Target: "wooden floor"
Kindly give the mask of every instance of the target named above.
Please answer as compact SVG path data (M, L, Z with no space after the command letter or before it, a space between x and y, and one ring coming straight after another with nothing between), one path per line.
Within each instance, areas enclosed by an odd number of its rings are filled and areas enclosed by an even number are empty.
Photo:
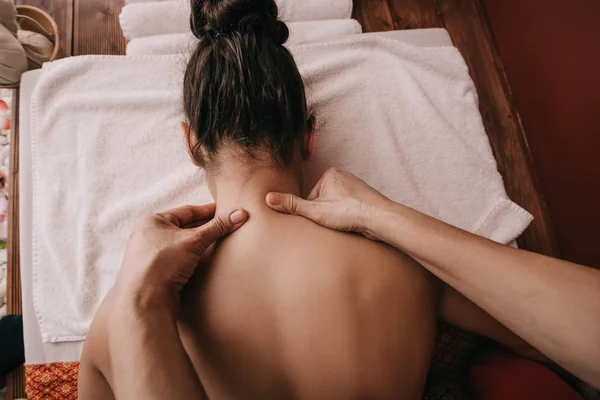
M483 121L509 195L515 201L534 215L535 220L518 241L521 248L553 256L559 255L545 205L540 193L531 162L521 123L515 108L501 62L498 56L485 13L479 0L354 0L354 18L361 22L365 32L407 29L442 27L447 29L455 45L459 49L466 61L478 92ZM123 5L123 0L16 0L17 4L33 5L45 9L54 17L60 29L64 56L91 54L125 54L125 44L118 22L118 15ZM18 245L16 240L18 231L18 159L16 155L18 140L14 137L11 174L11 208L9 234L9 276L8 311L20 314L20 290L18 266ZM22 372L17 372L10 377L8 399L24 397Z

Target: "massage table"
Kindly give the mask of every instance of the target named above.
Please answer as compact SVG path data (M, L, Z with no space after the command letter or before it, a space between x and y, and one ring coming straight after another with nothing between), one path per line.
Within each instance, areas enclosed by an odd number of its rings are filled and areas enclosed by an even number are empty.
M8 263L9 292L8 296L9 312L20 314L24 315L26 359L29 363L79 359L82 343L42 344L32 305L31 292L31 180L29 166L28 106L31 93L40 72L32 71L24 76L21 88L16 98L20 100L20 114L13 131L10 188L9 258ZM511 118L514 111L506 92L494 87L495 82L505 82L496 73L502 69L493 70L482 84L481 74L487 70L483 69L472 74L479 91L484 93L482 111L484 122L498 161L500 170L508 181L507 186L510 196L534 214L537 220L533 228L526 233L525 248L553 255L557 254L553 237L548 225L546 212L529 165L529 158L518 123L514 121L506 129L508 133L501 132L497 124ZM364 6L365 1L355 0L355 16L362 24L365 31L423 27L428 26L442 26L442 17L438 14L434 23L432 18L403 19L397 8L394 14L379 15L379 11ZM419 46L431 46L448 45L453 42L445 29L421 29L378 33ZM490 43L489 33L484 25L485 38L474 38L463 32L459 35L455 21L447 26L470 67L479 60L490 61L487 53L480 57L465 53L465 45L473 53L480 53L478 47L473 47L473 43L482 43L484 52L492 49L492 57L496 56ZM18 371L9 378L8 398L23 396L24 379L22 371ZM426 5L406 9L406 15L424 17ZM403 1L395 0L391 4L392 9ZM107 38L117 44L123 38ZM490 107L489 99L500 99ZM405 21L404 25L398 24L396 20ZM21 293L20 279L23 283ZM457 8L465 7L462 3Z
M32 188L30 142L30 105L31 95L41 71L35 70L24 74L21 83L19 98L19 164L18 185L19 195L18 200L19 212L18 241L20 258L21 298L24 329L24 337L26 364L42 364L54 362L61 362L76 361L80 359L83 342L43 343L33 306L32 289L32 261L31 257L32 217ZM382 36L401 41L417 46L428 47L444 46L453 45L446 29L424 29L407 31L394 31L375 33L370 33L366 35Z

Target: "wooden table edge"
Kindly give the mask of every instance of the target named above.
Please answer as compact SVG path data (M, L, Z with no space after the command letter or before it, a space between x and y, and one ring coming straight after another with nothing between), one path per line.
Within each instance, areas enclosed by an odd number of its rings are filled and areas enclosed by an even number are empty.
M7 314L22 315L22 298L19 249L19 119L20 97L19 88L13 91L13 120L13 129L11 129L9 172L8 182L9 188L8 211L7 265ZM25 382L24 367L22 366L16 370L9 374L7 378L7 400L25 397Z

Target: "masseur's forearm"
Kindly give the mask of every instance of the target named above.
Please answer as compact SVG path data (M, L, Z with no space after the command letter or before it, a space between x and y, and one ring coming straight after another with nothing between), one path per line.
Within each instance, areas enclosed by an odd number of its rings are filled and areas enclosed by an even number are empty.
M403 206L391 202L372 219L370 230L379 238L403 251L416 259L442 280L457 290L554 361L591 384L600 387L600 271L521 250L510 248L456 228Z
M111 326L109 336L109 344L113 377L112 387L116 399L204 399L204 393L198 377L180 339L173 313L166 307L156 302L151 304L127 300L121 303L123 307L117 307L111 318Z

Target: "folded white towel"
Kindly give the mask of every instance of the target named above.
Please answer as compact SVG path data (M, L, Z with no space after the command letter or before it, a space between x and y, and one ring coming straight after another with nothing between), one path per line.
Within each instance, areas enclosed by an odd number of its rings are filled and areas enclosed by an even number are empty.
M312 21L295 22L287 23L291 34L285 45L290 46L302 43L321 40L330 39L341 36L362 33L362 27L355 19L344 19L342 20ZM131 40L127 45L126 54L130 56L147 55L163 55L185 53L193 51L196 40L192 33L180 33L163 35L143 37Z
M198 39L191 33L173 33L169 34L141 37L129 41L126 48L126 55L131 56L156 55L185 54L193 52Z
M190 9L189 4L183 1L165 1L163 2L151 2L135 3L124 6L119 16L120 25L125 39L130 40L141 37L157 35L162 35L174 33L185 33L190 32L189 18L190 16Z
M134 218L142 212L152 212L187 203L197 204L210 201L209 192L188 157L178 128L182 65L180 56L119 57L88 56L65 59L45 65L32 98L33 243L33 298L43 340L54 342L83 339L97 307L114 280ZM310 107L316 112L317 131L314 160L307 164L307 188L314 184L324 170L332 165L353 172L391 198L460 227L507 244L527 227L532 217L507 198L478 110L476 93L465 63L454 47L417 48L388 39L357 36L296 46L291 50L307 83Z
M352 0L299 0L275 0L278 6L281 19L287 22L306 21L322 20L343 19L351 18L353 4Z
M119 17L121 26L124 36L127 40L148 36L190 32L189 22L190 10L189 0L174 0L159 2L145 2L129 4L123 8ZM279 7L282 20L289 22L342 19L350 19L352 11L352 0L276 0Z

